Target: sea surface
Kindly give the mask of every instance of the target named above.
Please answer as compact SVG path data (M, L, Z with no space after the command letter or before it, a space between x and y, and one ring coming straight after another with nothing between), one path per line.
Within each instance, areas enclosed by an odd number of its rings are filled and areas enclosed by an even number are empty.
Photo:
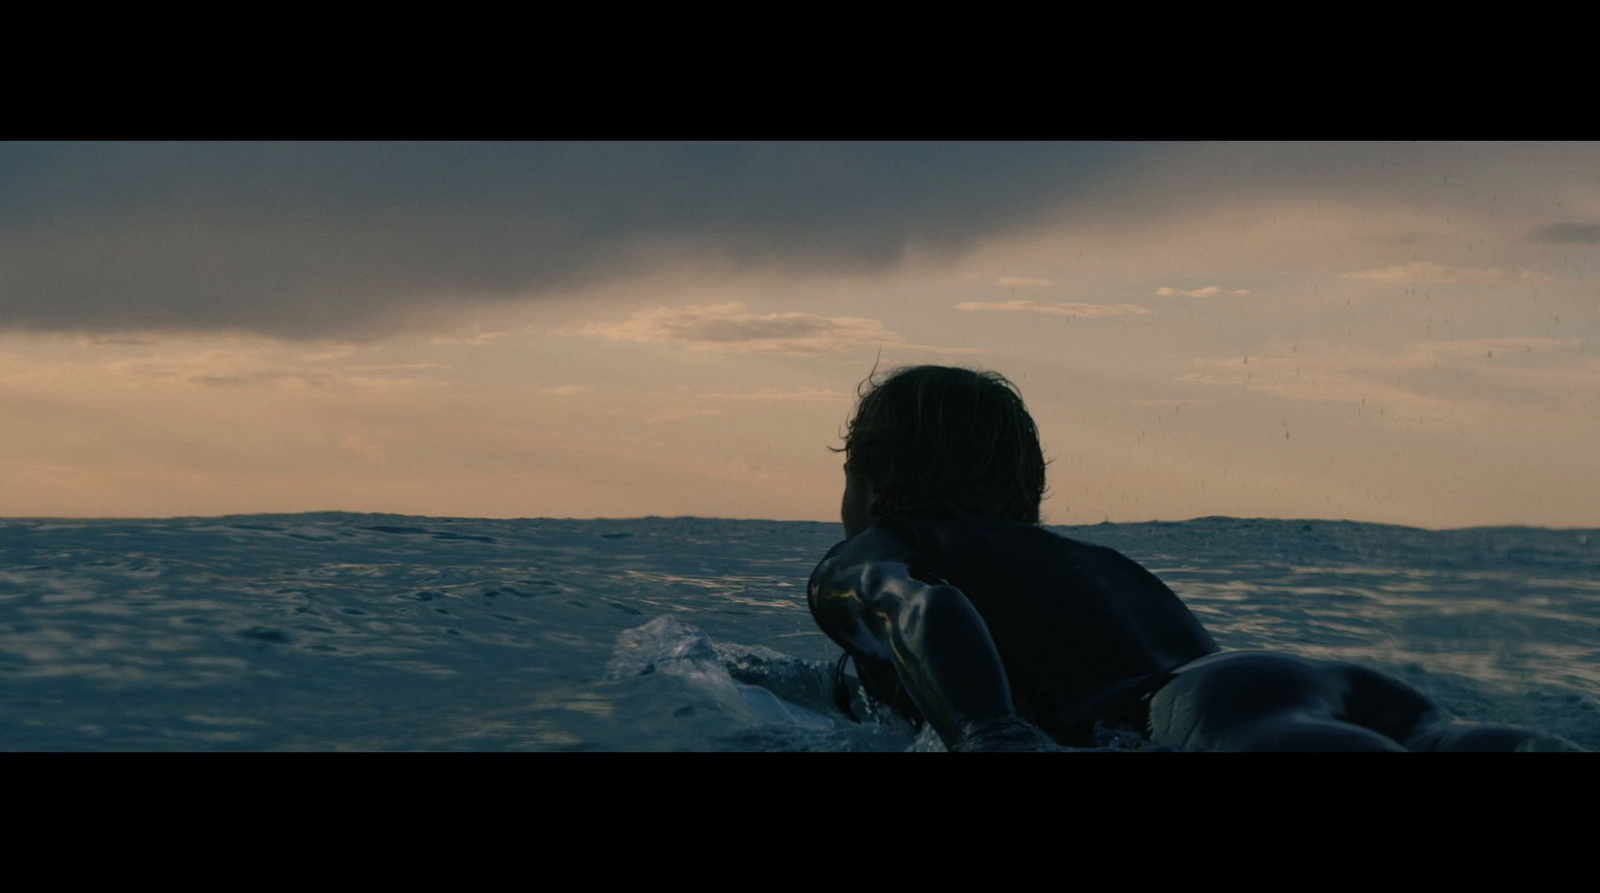
M149 520L0 519L0 749L15 751L410 750L531 750L938 750L937 740L881 713L852 724L832 704L832 665L840 652L813 626L803 600L810 569L841 536L838 524L685 518L621 520L484 520L338 513ZM1463 718L1525 724L1600 750L1600 531L1499 528L1432 531L1364 523L1207 518L1189 521L1051 528L1071 537L1116 548L1153 570L1190 605L1225 649L1267 649L1364 662L1404 677Z

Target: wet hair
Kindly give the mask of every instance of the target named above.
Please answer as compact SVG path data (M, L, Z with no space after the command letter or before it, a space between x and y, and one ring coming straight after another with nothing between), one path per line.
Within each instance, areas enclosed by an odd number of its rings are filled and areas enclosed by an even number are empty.
M892 370L879 381L874 371L858 388L858 402L843 439L848 468L881 495L888 510L929 502L948 502L979 516L1037 524L1045 486L1045 466L1036 426L1015 386L999 373L940 366L917 366Z

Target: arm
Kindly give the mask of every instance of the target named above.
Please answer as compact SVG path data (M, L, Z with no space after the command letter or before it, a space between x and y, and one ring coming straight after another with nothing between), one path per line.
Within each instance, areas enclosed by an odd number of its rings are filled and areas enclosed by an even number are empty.
M858 536L824 559L812 575L807 595L812 612L823 631L853 656L875 659L891 665L904 689L950 750L955 750L976 731L1016 722L1007 676L985 622L960 590L942 582L927 582L913 573L909 550L901 540L876 528Z

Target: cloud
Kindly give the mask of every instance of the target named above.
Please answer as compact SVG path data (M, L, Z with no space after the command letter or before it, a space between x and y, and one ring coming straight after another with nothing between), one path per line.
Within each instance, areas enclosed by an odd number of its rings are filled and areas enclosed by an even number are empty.
M1216 286L1209 286L1191 290L1184 290L1171 287L1164 287L1158 288L1155 294L1159 296L1182 296L1202 298L1219 296L1225 294L1236 296L1249 296L1252 292L1243 289L1226 291Z
M1217 402L1209 399L1189 398L1154 399L1142 398L1140 399L1128 399L1121 402L1125 404L1143 406L1147 405L1161 407L1187 405L1208 405Z
M478 346L516 334L510 331L495 331L493 332L479 332L469 335L442 335L431 337L430 342L436 344L467 345Z
M711 407L695 406L680 406L653 410L642 415L640 420L652 424L683 421L692 419L731 415L729 410Z
M778 389L772 388L748 391L728 391L705 392L686 387L656 391L646 395L653 407L640 418L647 423L674 422L707 417L732 416L747 413L753 404L778 404L813 403L834 405L849 404L856 396L848 391L818 388L798 389Z
M744 304L736 302L715 305L652 309L637 312L621 323L592 323L585 326L582 332L616 340L681 344L692 349L736 353L765 353L799 355L817 354L880 344L905 345L904 340L874 319L823 316L798 312L758 314L750 312Z
M1501 270L1457 267L1449 267L1435 263L1424 261L1344 274L1343 279L1366 280L1398 284L1456 283L1481 283L1504 281L1505 275Z
M1426 416L1430 425L1480 421L1495 407L1526 405L1536 401L1560 401L1569 390L1590 393L1600 384L1600 360L1572 351L1582 342L1534 336L1411 342L1399 353L1365 352L1343 348L1325 350L1301 349L1290 355L1195 359L1195 371L1178 380L1258 391L1306 401L1364 404L1373 412L1400 407Z
M440 387L445 382L431 373L449 366L429 363L408 364L356 365L332 368L316 368L314 360L275 357L255 348L205 350L183 354L162 355L122 360L105 364L103 368L115 377L179 383L211 388L271 388L275 389L342 388L389 391L399 388ZM410 377L384 376L383 372L418 373Z
M585 393L591 389L587 386L567 384L556 387L544 389L540 392L554 395L567 396Z
M1428 237L1429 233L1421 232L1406 232L1383 236L1370 237L1377 241L1389 244L1403 245L1419 243Z
M380 464L386 464L388 460L385 449L376 441L366 435L357 434L346 437L340 444L341 448L369 461Z
M76 339L79 344L86 345L127 346L150 346L159 343L156 339L129 335L116 335L81 335Z
M1414 350L1431 357L1460 357L1469 358L1486 357L1494 354L1505 355L1525 354L1568 347L1576 343L1570 340L1534 336L1530 337L1507 337L1418 342L1411 345Z
M811 389L785 390L770 389L748 392L714 392L703 395L708 399L743 401L803 402L818 402L831 403L846 402L854 399L855 395L849 392L829 389L815 388Z
M7 143L0 152L0 329L103 334L125 332L247 332L289 339L368 339L399 330L435 329L464 307L574 291L587 285L686 263L809 274L872 273L897 268L911 249L953 254L1001 233L1036 224L1138 157L1171 151L1160 146L1026 143L331 143Z
M1002 277L996 280L996 285L1012 287L1041 287L1055 285L1053 281L1046 279L1038 278L1016 277Z
M1544 225L1535 232L1535 241L1555 243L1600 244L1600 224L1567 222Z
M123 360L107 364L106 369L117 377L166 381L177 381L209 387L244 387L277 386L321 387L335 381L335 376L327 371L292 367L264 359L253 351L209 350L182 356L170 356Z
M999 311L1030 312L1064 316L1096 318L1135 315L1153 315L1155 311L1133 304L1045 303L1028 300L1001 302L966 302L955 305L955 309L966 311Z
M367 341L398 331L444 332L483 305L574 295L615 280L682 269L850 277L898 271L911 257L945 260L1016 234L1075 220L1149 233L1167 218L1269 198L1299 201L1308 196L1372 197L1428 209L1462 206L1462 177L1503 181L1522 195L1562 194L1591 179L1600 151L1592 144L786 143L16 143L0 146L0 329L112 335L184 332L245 332L285 339ZM1591 223L1528 227L1546 239L1595 241Z

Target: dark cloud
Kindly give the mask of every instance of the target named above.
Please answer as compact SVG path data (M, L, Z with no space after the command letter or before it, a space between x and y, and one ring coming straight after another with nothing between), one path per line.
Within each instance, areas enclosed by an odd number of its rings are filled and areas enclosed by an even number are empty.
M1359 191L1417 196L1493 194L1487 171L1578 171L1589 177L1600 150L1591 145L872 143L655 144L11 144L0 144L0 327L99 335L161 330L242 330L290 338L363 338L440 319L452 302L508 300L630 275L656 264L710 259L739 268L772 267L794 272L866 272L894 268L910 246L952 254L999 234L1070 212L1141 227L1160 214L1259 195L1346 196Z
M1588 224L1569 222L1562 222L1539 227L1535 237L1536 241L1554 243L1600 244L1600 224Z
M291 338L358 337L406 327L449 300L501 300L625 275L661 258L711 255L738 266L777 265L798 270L875 270L898 264L909 244L953 252L1003 228L1027 224L1145 150L1127 146L1006 144L12 144L0 147L0 328L102 332L153 330L244 330Z

